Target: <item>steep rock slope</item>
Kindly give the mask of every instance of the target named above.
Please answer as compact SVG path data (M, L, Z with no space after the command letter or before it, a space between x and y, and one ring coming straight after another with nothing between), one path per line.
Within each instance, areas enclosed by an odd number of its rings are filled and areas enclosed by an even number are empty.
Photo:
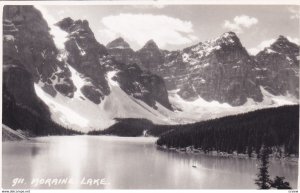
M163 63L164 61L164 56L163 52L159 49L157 45L154 41L155 40L149 40L141 49L136 52L137 56L140 60L141 62L140 64L142 69L148 70L149 71L160 75L158 72L158 70Z
M247 100L247 98L251 98L255 101L262 102L262 95L257 84L252 81L254 75L251 70L254 66L254 62L250 57L238 38L234 33L231 32L225 33L220 37L213 40L204 42L188 48L184 49L179 56L183 60L178 63L173 64L179 66L186 65L186 74L179 84L181 89L179 93L183 98L190 99L199 96L208 101L216 100L222 103L228 103L231 105L236 106L244 104Z
M3 12L3 41L4 51L3 55L4 61L4 66L7 68L13 67L22 68L28 72L35 83L40 81L44 84L43 89L50 94L54 96L58 92L71 97L74 91L74 86L71 80L69 79L70 73L63 62L61 62L57 59L58 51L49 32L49 28L46 22L42 17L41 13L32 6L5 6Z
M105 79L105 74L104 67L100 63L99 59L107 54L105 47L97 42L92 31L91 30L87 21L85 20L79 20L75 21L70 18L66 18L56 24L68 33L67 41L65 43L65 49L67 52L67 63L72 66L75 70L84 75L88 80L89 84L84 85L81 89L85 97L97 104L99 104L104 98L104 96L109 94L109 88L107 83Z
M135 63L130 63L127 65L118 61L116 57L111 56L105 47L97 42L92 31L89 27L87 21L74 21L70 18L66 18L56 24L62 29L69 33L65 44L67 55L66 62L76 70L83 75L87 83L89 80L92 84L81 86L81 90L86 97L98 105L102 99L103 100L105 95L109 95L110 91L106 78L106 74L111 71L117 71L116 78L121 88L128 94L143 101L151 107L156 108L155 102L158 102L167 108L171 109L171 106L168 100L168 96L163 79L158 76L142 70ZM109 50L113 49L128 48L128 44L120 39L115 42L110 43Z
M68 18L64 19L56 24L66 35L63 49L59 50L49 32L50 28L40 12L32 6L4 6L3 33L3 122L13 129L18 128L32 131L36 134L46 135L50 133L71 133L55 123L81 131L107 128L114 123L114 118L146 118L158 124L170 124L192 122L248 111L258 108L257 104L267 103L276 105L286 103L285 99L280 96L287 94L296 95L298 75L294 70L299 69L297 54L298 47L285 41L279 41L279 46L271 46L272 50L278 52L281 59L276 68L270 67L268 61L269 55L255 58L249 56L234 33L226 33L216 39L195 45L180 51L167 51L159 49L153 40L148 42L143 48L132 54L129 44L120 38L108 44L106 48L96 40L87 21ZM287 75L277 75L282 85L280 92L273 92L278 90L275 83L271 84L274 75L283 64ZM271 73L265 75L270 83L261 80L258 75L259 68L270 68ZM170 90L178 89L168 96L166 87ZM273 98L269 102L266 98Z
M131 49L129 45L124 39L120 37L107 44L106 47L110 55L114 56L115 60L121 63L128 64L134 64L132 63L140 64L140 61L136 55L136 53Z
M34 83L40 83L42 89L50 95L55 96L59 93L67 97L73 96L75 87L70 79L70 73L64 64L56 59L58 52L49 33L48 25L42 17L41 13L32 6L4 6L3 15L3 98L3 123L14 129L20 129L28 131L31 135L40 135L60 133L71 133L60 126L54 123L51 119L49 110L46 104L35 94Z
M287 95L295 97L299 97L298 81L299 61L299 46L292 43L282 36L269 48L267 48L256 56L250 56L235 33L231 32L227 32L216 38L208 41L202 42L182 50L174 51L160 50L153 40L148 41L140 50L125 56L124 63L130 59L135 61L141 68L163 77L168 90L177 90L179 95L184 99L190 101L196 100L200 98L209 102L216 101L229 104L233 106L238 106L246 104L250 100L258 103L263 101L263 88L271 94L276 96ZM116 40L111 43L116 47L120 46L120 41ZM116 49L112 55L118 56L120 51ZM128 42L125 47L129 47ZM120 62L123 59L119 58Z
M71 134L66 130L59 125L84 132L90 129L103 129L114 123L114 118L120 117L125 118L129 117L148 118L157 123L167 123L168 119L155 110L159 108L171 108L163 79L148 72L142 71L136 64L126 65L117 61L110 55L105 47L96 41L87 21L83 20L75 21L68 17L55 25L66 32L65 42L59 42L65 47L61 49L53 39L57 34L50 34L50 28L39 10L32 6L4 6L3 21L3 45L4 49L3 58L3 123L14 129L28 130L33 135L40 135L60 133ZM112 86L109 82L113 78L117 85ZM113 71L114 76L110 76Z
M147 118L157 123L169 123L170 120L159 112L158 109L172 109L168 99L168 94L163 79L148 72L142 71L137 65L133 64L125 65L117 61L109 54L104 46L97 42L86 20L79 20L75 21L70 18L66 18L56 24L60 29L66 32L64 45L64 49L59 50L57 56L59 62L64 63L70 76L69 78L74 82L74 90L71 96L67 96L62 93L58 93L55 95L45 92L44 85L42 81L35 82L34 89L38 96L49 107L52 120L66 127L85 132L91 130L104 129L113 124L115 118L126 118L130 117L139 118ZM53 34L54 38L58 34Z
M290 95L299 97L299 46L291 42L284 36L280 36L271 46L266 48L255 56L255 60L258 62L257 68L253 69L257 71L256 80L259 84L263 86L269 92L275 95L285 95L290 94Z

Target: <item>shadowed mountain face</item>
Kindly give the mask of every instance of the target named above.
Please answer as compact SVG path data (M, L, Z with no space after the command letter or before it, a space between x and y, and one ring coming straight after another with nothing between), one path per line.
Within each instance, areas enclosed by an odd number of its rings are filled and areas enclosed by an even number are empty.
M244 104L248 98L252 98L256 101L262 101L262 94L261 94L258 86L252 80L253 75L251 71L254 65L254 63L241 43L238 38L234 33L230 32L231 33L226 33L217 39L198 44L194 46L185 49L174 59L169 60L169 64L175 69L179 66L186 66L182 71L186 73L182 77L178 82L180 90L179 92L183 98L190 99L200 96L204 99L208 101L216 100L222 103L228 103L235 106Z
M41 124L48 129L55 127L56 129L50 131L36 132L45 134L58 132L61 128L52 121L53 117L59 117L54 120L65 120L58 116L66 115L61 109L68 108L66 112L74 113L82 117L82 112L78 112L74 105L84 106L88 103L93 110L86 119L89 124L91 115L97 114L96 119L100 118L114 120L114 113L123 118L135 118L137 117L125 117L133 109L137 110L136 115L143 111L144 115L137 118L146 118L153 115L153 120L170 121L172 107L170 103L167 90L179 89L177 93L184 99L192 100L200 96L207 101L217 101L235 106L243 105L250 98L256 101L263 101L263 96L261 90L261 86L274 95L284 95L289 94L299 97L298 81L299 61L299 46L290 42L281 35L276 42L255 56L249 56L236 34L228 32L213 40L202 42L182 50L172 52L159 49L153 40L148 41L139 51L133 51L124 39L119 38L110 43L106 47L97 41L86 20L74 20L69 17L57 22L56 26L66 33L64 48L59 50L56 45L47 23L40 12L32 6L4 6L3 17L3 107L4 121L10 128L23 127L38 129ZM27 121L23 119L22 113L26 113ZM70 106L66 107L69 102L75 102ZM124 105L124 97L128 104Z
M115 60L121 63L128 64L132 64L137 63L135 64L140 64L140 61L136 55L136 53L132 50L127 42L122 38L118 38L108 44L106 46L108 51L110 55L114 56Z
M150 71L159 75L158 70L164 61L164 56L163 52L159 49L157 45L153 40L149 40L141 49L137 51L137 57L141 60L141 64L140 62L142 68Z
M56 24L63 30L65 30L69 34L65 43L66 51L68 52L67 63L70 65L85 77L91 83L80 88L81 90L86 97L98 105L105 97L105 96L110 94L110 91L107 80L107 72L116 71L114 79L117 81L120 86L127 94L143 101L151 107L156 108L156 102L158 102L167 108L171 109L171 106L168 100L168 96L163 79L158 76L145 71L141 70L139 66L135 65L133 61L126 66L122 60L122 56L118 57L112 57L110 54L112 50L131 50L126 42L120 38L109 44L107 49L96 41L93 33L89 27L88 22L79 20L74 21L70 18L66 18Z
M280 36L276 42L254 57L250 56L235 33L228 32L215 39L199 43L193 46L177 51L170 51L160 50L153 40L148 41L143 48L135 52L123 56L125 64L128 60L135 61L143 69L147 70L164 78L168 90L179 89L180 96L185 99L190 100L200 97L208 101L214 100L236 106L242 105L250 98L257 102L261 102L263 98L260 88L261 85L268 91L275 95L283 95L290 94L297 97L299 96L298 90L299 50L299 46L290 42L285 37ZM111 55L118 56L121 50L115 50ZM118 41L114 41L114 47L118 47Z
M73 97L75 86L70 78L71 74L64 62L57 60L58 52L53 41L52 37L49 33L49 28L46 22L42 17L41 13L32 6L5 6L3 12L3 105L3 123L14 129L19 129L27 131L31 135L66 134L72 133L52 121L48 106L36 95L34 83L41 85L44 92L54 97L59 93L68 98Z
M290 94L299 97L299 46L291 42L286 38L284 36L280 36L271 46L258 53L255 57L258 65L257 72L257 78L258 84L262 85L271 93L275 95L283 95Z
M102 66L99 59L105 57L107 54L106 48L102 45L97 42L92 31L91 30L87 21L85 20L79 20L75 21L70 18L66 18L56 24L60 28L68 33L67 41L65 43L65 49L68 54L67 59L67 63L80 73L84 74L90 83L83 86L81 89L85 97L97 104L98 104L103 100L105 96L109 94L109 87L107 82L105 78L105 71L104 66Z
M11 68L16 68L21 69L27 72L35 83L41 82L44 90L53 96L55 96L57 92L67 96L72 97L74 89L73 83L70 79L70 73L64 63L57 59L58 51L49 32L49 28L46 22L42 17L41 13L32 6L5 6L3 13L3 48L4 67L9 74ZM8 76L4 76L7 84L9 84ZM8 90L13 87L8 86ZM26 90L26 87L22 88Z
M28 127L36 128L42 124L47 125L52 125L52 120L53 112L50 113L49 107L36 94L36 86L41 88L44 93L54 101L62 97L67 101L74 100L76 92L81 92L84 97L96 106L112 93L111 89L108 83L108 73L115 70L116 72L113 78L118 82L118 86L129 96L142 101L151 107L157 109L157 102L169 109L171 109L166 88L163 79L158 76L142 70L135 64L124 65L109 54L105 46L97 42L86 20L79 20L75 21L70 18L66 18L56 24L60 28L68 34L64 43L64 49L58 50L50 33L50 29L39 10L32 6L5 6L3 14L3 104L4 121L9 126L15 129L16 125L11 125L14 123L21 123L23 119L20 113L29 111L28 116ZM80 83L74 75L74 72L80 74Z
M107 49L130 49L130 47L128 43L122 38L120 38L122 37L118 38L111 42L106 45Z
M55 46L52 38L49 33L49 27L42 17L41 13L32 6L5 6L3 14L3 80L4 93L3 96L9 96L13 98L19 106L20 105L25 106L37 114L42 114L46 117L50 117L46 107L37 97L34 90L34 83L40 82L44 91L53 96L54 96L59 92L65 96L72 97L75 88L73 83L70 79L70 73L63 62L57 60L58 51Z

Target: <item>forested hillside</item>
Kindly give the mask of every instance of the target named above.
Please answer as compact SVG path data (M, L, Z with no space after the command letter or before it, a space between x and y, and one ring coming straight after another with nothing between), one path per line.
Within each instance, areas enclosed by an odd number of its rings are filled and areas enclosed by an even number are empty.
M115 124L104 130L100 130L92 131L87 134L92 135L113 135L125 137L136 137L145 135L149 136L158 136L165 132L171 130L169 129L173 129L173 126L167 125L156 125L151 122L151 121L144 119L126 118L128 119L116 119L118 122Z
M262 146L272 147L276 152L283 153L287 155L292 154L298 155L299 123L299 105L295 105L291 106L286 106L253 111L248 113L225 117L198 123L186 125L177 125L170 131L161 135L157 142L157 145L176 148L185 148L191 146L195 148L200 149L206 152L215 150L218 151L230 153L237 151L237 153L248 153L249 156L253 152L258 153Z

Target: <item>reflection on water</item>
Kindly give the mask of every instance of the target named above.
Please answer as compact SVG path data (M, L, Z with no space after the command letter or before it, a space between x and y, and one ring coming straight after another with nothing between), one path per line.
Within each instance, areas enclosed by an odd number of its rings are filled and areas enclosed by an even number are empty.
M132 188L156 189L175 188L194 188L233 189L256 188L254 181L257 170L257 161L249 159L227 158L199 155L189 155L181 153L157 150L154 143L155 138L127 138L100 136L73 136L69 137L64 136L60 137L48 137L38 138L33 141L11 142L3 142L3 188L86 188L119 188L123 189ZM298 169L298 165L294 163L282 163L277 161L271 162L270 171L270 176L285 176L292 186L296 188ZM42 180L53 179L69 179L68 183L63 184L50 185L43 183L36 183L38 179ZM12 182L14 178L24 178L25 182L12 187ZM95 183L91 185L86 184L88 179L93 179ZM97 179L104 180L100 185Z

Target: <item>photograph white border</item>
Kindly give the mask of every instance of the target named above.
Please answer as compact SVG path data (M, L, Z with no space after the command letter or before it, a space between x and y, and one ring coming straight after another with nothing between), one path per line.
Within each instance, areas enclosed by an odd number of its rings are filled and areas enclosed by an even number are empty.
M4 5L298 5L298 10L300 13L300 0L109 0L111 1L105 0L101 1L97 0L89 0L67 1L2 1L0 0L0 19L2 22L3 13L3 9ZM210 190L206 189L188 190L184 189L178 190L174 189L170 190L158 190L154 189L146 190L101 190L99 191L112 192L123 192L127 193L144 192L149 192L149 193L154 191L159 193L164 192L174 193L183 192L187 191L196 193L201 192L221 192L230 193L241 192L249 193L261 191L262 190L245 189L247 190L233 190L229 189L225 190L219 189ZM37 192L43 192L47 193L52 192L63 193L68 192L72 193L91 192L99 192L98 189L90 190L80 189L62 190L50 189L46 190L30 189L30 192L34 193ZM3 44L1 44L0 58L0 66L1 70L0 77L0 83L1 87L0 92L1 96L2 96L2 76L3 54ZM0 145L0 165L1 163L0 179L3 179L2 172L2 142ZM284 192L295 193L294 191L288 190L265 190L271 192ZM3 25L0 25L0 35L2 40L3 34ZM0 110L1 123L2 121L2 98L0 97L1 111ZM300 180L299 175L300 171L298 166L298 187L299 189ZM0 180L0 186L2 192L2 180ZM25 192L27 191L22 189L18 192ZM299 32L300 30L300 19L299 21ZM2 131L0 135L2 141ZM16 192L19 190L15 189L14 192ZM296 188L296 192L298 192Z

